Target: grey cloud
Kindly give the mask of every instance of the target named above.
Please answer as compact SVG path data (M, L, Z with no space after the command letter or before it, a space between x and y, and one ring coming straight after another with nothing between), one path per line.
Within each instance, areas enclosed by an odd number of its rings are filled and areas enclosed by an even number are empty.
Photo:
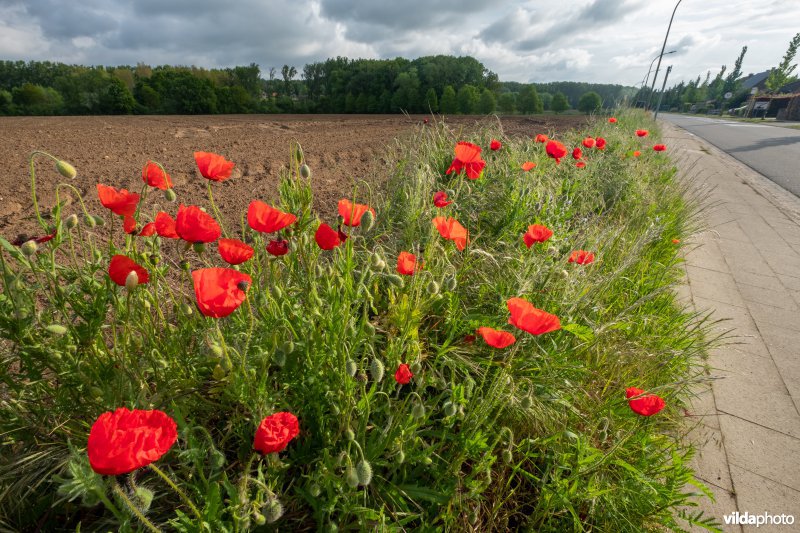
M92 1L82 2L62 2L55 0L27 0L23 2L3 2L7 6L22 8L26 14L38 21L44 35L49 39L63 40L86 35L91 37L115 30L119 26L114 17L103 4Z

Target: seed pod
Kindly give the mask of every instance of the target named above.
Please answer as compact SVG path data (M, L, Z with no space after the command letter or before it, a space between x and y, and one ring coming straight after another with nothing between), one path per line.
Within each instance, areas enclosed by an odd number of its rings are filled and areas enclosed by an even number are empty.
M309 166L307 164L303 164L300 168L300 175L304 178L308 179L311 175L311 171Z
M321 490L319 486L320 485L314 484L309 489L309 493L312 497L316 498L317 497L321 494Z
M513 461L513 455L510 449L505 449L502 453L502 457L503 461L507 464L511 464Z
M35 240L29 240L22 244L20 248L22 252L26 257L30 257L34 255L38 249L38 246Z
M190 270L191 266L188 260L184 259L180 261L179 265L181 269L187 272Z
M349 428L345 430L345 436L348 441L354 441L355 439L355 434L352 429Z
M382 270L382 267L378 267L382 264L384 268L386 266L385 262L382 257L379 253L376 252L371 255L370 260L371 264L374 268L378 270Z
M261 526L266 524L266 517L262 514L258 512L254 512L253 515L253 519L256 524L257 525Z
M375 217L371 210L367 210L363 215L361 220L361 224L363 231L367 232L372 229L375 221Z
M128 291L132 291L137 287L139 283L139 279L138 275L136 271L130 271L126 278L125 286Z
M372 471L371 464L366 460L362 459L356 466L356 471L359 481L360 485L364 486L368 486L370 484L372 477Z
M175 202L177 198L177 196L173 189L166 189L163 194L165 199L170 202Z
M76 177L77 173L76 169L70 164L60 159L56 164L56 168L59 173L64 177L69 179L73 179Z
M63 335L68 332L67 328L61 325L57 324L52 324L45 327L45 329L49 332L58 335Z
M403 450L400 450L397 455L396 458L398 464L403 464L405 461L405 454Z
M348 359L346 363L346 373L351 377L355 376L355 374L357 370L357 366L356 362L351 359Z
M345 478L346 482L350 487L354 488L358 487L359 483L359 479L356 470L351 466L347 466Z
M374 382L379 382L383 379L385 368L383 364L379 359L376 358L371 361L370 367L370 373L372 378Z
M395 274L390 274L386 276L386 278L389 282L391 284L397 287L402 288L404 284L403 280L399 275Z
M84 221L87 227L92 228L96 227L96 222L93 216L91 215L86 215L84 219Z
M421 403L415 403L411 410L412 418L419 419L424 417L426 413L425 406Z
M444 279L443 284L444 288L448 291L452 291L456 289L457 285L457 281L454 275L449 275Z
M77 215L73 213L67 217L66 218L64 223L66 230L70 230L77 226L79 221Z
M440 288L437 282L435 281L430 281L427 286L427 290L428 294L433 295L437 295L439 292Z
M265 514L266 522L269 523L273 523L280 519L284 512L283 507L280 501L276 498L272 498L263 509Z
M533 404L533 400L531 396L527 395L527 396L523 397L521 401L521 407L526 410L531 408Z
M154 496L153 491L147 488L141 486L137 486L133 491L133 495L139 509L143 512L147 512L151 506Z
M226 375L226 373L222 366L220 364L216 364L212 372L212 376L215 380L219 381L224 379Z
M223 349L218 343L214 342L209 345L211 351L215 357L219 358L223 357L224 353Z
M450 417L454 416L457 412L457 407L451 402L453 401L448 400L443 404L444 412L446 417Z

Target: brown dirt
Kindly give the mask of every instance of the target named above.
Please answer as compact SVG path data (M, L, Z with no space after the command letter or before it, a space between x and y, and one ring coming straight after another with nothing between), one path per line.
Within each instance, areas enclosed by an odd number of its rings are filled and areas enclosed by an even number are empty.
M39 232L34 225L27 158L33 150L43 150L74 164L79 176L71 183L79 190L93 212L109 218L97 200L95 184L99 182L137 192L142 189L141 170L148 159L160 162L171 174L180 203L205 205L205 180L198 175L192 153L199 150L220 153L237 164L233 179L214 185L214 196L222 213L243 213L252 199L275 200L279 168L288 162L290 141L296 140L301 143L312 171L315 206L324 216L335 213L335 202L350 190L351 179L373 178L389 143L421 126L423 117L396 115L233 115L229 116L45 117L0 117L0 234L12 241L21 233ZM531 136L541 132L551 133L585 125L585 116L502 117L504 132L511 136ZM46 159L37 159L37 190L42 208L51 208L55 201L53 186L64 180ZM475 117L450 117L445 121L454 128L475 126L477 120L489 120ZM150 195L160 208L174 214L176 206L168 203L159 195Z

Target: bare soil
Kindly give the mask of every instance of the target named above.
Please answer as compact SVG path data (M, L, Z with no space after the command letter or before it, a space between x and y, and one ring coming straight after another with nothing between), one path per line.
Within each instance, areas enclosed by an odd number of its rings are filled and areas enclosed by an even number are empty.
M206 204L206 181L199 176L193 157L194 150L216 152L237 163L234 176L225 182L214 184L214 196L220 210L228 216L240 217L252 199L276 200L279 169L288 163L290 142L295 139L302 144L307 162L312 169L315 208L324 216L333 215L338 199L348 194L353 179L381 180L380 166L388 144L423 125L423 116L385 115L220 115L204 116L0 117L0 234L11 241L21 234L32 236L40 232L33 223L28 160L32 150L44 150L73 164L79 175L71 182L82 194L91 211L108 218L98 201L95 186L97 182L138 192L142 189L141 171L147 160L159 161L172 177L179 201L185 204ZM501 124L506 135L530 137L538 133L553 133L585 125L587 120L584 116L565 116L501 117ZM55 201L54 186L63 180L49 160L37 158L37 190L42 208L51 208ZM455 128L469 128L489 119L482 117L448 117L446 123ZM152 195L160 208L174 214L176 206L168 203L158 195Z

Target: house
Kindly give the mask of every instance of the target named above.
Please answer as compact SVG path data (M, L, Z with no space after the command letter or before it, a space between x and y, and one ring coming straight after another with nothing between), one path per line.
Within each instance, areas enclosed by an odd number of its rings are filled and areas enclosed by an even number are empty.
M777 92L786 94L795 93L800 93L800 79L795 81L787 84L781 87Z
M769 70L755 74L750 74L746 77L741 80L742 87L749 90L756 88L760 91L766 90L766 81L769 76L770 72Z

